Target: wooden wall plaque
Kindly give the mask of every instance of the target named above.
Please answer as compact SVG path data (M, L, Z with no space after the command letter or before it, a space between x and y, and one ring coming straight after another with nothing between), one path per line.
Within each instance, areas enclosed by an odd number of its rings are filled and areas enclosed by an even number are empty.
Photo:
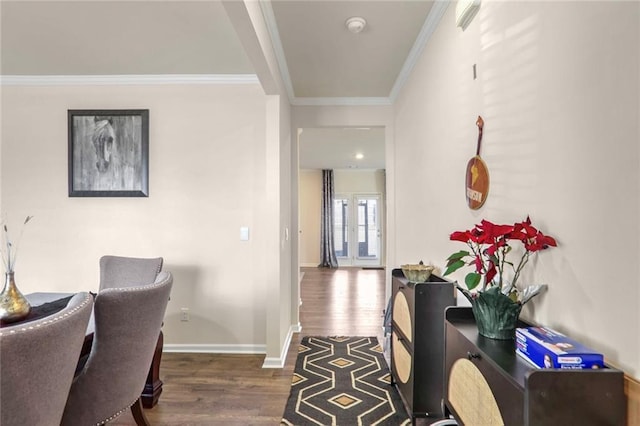
M465 193L467 203L470 209L477 210L485 203L489 190L489 174L487 166L480 156L480 151L482 139L484 122L481 116L478 116L476 123L478 127L478 138L476 155L468 161L466 172Z

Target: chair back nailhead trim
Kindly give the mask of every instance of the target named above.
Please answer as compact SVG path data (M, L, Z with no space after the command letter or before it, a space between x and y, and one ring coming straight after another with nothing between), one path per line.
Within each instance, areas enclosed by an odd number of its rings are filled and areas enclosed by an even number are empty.
M15 329L7 331L0 331L0 336L12 335L18 333L39 328L44 328L58 321L68 317L72 315L83 307L88 303L92 302L93 298L88 294L87 295L81 304L77 305L72 309L67 311L62 314L56 314L54 317L46 319L43 321L35 321L31 324L26 324L22 327Z

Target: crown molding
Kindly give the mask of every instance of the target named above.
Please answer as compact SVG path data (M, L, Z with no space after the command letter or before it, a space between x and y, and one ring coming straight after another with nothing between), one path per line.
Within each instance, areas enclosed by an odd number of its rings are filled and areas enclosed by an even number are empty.
M392 89L389 97L391 102L394 103L409 77L421 54L429 39L436 29L445 13L449 5L450 1L446 0L437 0L432 7L413 46L409 53Z
M271 38L274 54L280 70L281 78L284 84L289 101L293 104L294 98L294 91L286 59L280 37L272 5L270 0L260 1L260 5L267 29Z
M19 75L0 75L0 85L7 86L49 86L82 85L163 85L206 84L260 84L256 74L192 74L187 75L36 75L25 76Z
M296 106L388 106L394 103L416 64L427 42L435 30L446 11L450 2L446 0L436 0L400 72L388 97L295 97L294 92L283 49L279 35L272 6L270 0L260 1L261 9L272 40L275 55L290 103ZM174 75L33 75L29 76L17 75L0 75L0 86L59 86L106 85L174 85L197 84L261 84L256 74L192 74L186 75L176 74Z
M392 100L387 97L297 97L290 101L292 105L297 106L385 106L392 105Z

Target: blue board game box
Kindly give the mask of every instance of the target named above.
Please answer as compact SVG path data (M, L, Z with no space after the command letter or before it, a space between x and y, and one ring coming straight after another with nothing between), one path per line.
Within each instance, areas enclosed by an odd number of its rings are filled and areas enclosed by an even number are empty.
M556 331L546 327L516 328L516 353L537 367L542 368L579 369L604 368L603 355Z

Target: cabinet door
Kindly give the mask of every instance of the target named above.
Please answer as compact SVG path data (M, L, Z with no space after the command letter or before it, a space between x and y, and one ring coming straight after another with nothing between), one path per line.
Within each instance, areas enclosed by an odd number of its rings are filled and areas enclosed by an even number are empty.
M445 397L447 404L464 423L466 419L473 419L480 415L489 415L500 420L489 424L516 426L524 424L523 414L524 400L523 389L519 388L496 368L489 358L485 359L485 355L453 326L446 322L446 345L445 366L447 386L447 393ZM498 416L492 411L488 407L498 410ZM467 391L475 398L465 397Z
M405 339L413 352L414 326L414 288L406 285L403 281L393 278L393 295L392 318L394 327Z
M414 371L413 354L405 343L404 338L398 335L394 329L392 332L392 342L391 346L392 350L392 366L391 370L401 395L409 411L413 411L413 403Z

